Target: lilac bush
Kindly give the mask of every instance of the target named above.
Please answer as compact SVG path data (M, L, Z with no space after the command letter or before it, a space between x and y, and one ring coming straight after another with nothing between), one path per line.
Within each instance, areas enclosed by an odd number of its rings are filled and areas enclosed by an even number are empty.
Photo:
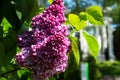
M67 63L68 57L67 55L70 49L70 42L67 37L67 26L62 24L65 22L64 9L65 9L64 5L63 0L54 0L52 4L47 8L43 11L45 12L39 14L32 18L32 30L24 32L23 34L18 36L18 44L22 51L18 54L16 56L16 60L18 65L22 67L25 67L29 69L33 72L33 80L45 80L45 79L50 77L57 73L64 72L66 67L67 67Z

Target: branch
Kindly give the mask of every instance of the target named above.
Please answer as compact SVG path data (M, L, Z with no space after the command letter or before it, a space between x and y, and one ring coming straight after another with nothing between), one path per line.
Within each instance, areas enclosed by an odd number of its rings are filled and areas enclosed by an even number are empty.
M15 72L18 70L22 69L20 68L16 68L16 69L6 72L2 74L0 74L0 77L5 76L7 74Z

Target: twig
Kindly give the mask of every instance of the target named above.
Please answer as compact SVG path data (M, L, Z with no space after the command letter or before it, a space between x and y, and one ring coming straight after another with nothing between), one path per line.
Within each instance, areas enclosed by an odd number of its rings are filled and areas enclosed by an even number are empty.
M18 70L22 69L20 68L16 68L16 69L6 72L2 74L0 74L0 77L2 77L7 74L15 72Z

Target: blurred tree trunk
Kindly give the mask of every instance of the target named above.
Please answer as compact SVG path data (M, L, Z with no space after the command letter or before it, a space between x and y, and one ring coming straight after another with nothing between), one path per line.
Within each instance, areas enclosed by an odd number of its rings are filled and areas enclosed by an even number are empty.
M76 8L79 8L79 1L77 0L75 0L76 6Z

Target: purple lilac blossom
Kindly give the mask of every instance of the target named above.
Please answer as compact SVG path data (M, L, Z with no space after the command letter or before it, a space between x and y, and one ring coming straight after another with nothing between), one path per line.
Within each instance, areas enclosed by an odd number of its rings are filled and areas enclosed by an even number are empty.
M27 31L23 33L24 34L18 36L18 46L23 50L18 54L16 56L16 61L19 66L29 68L33 73L33 80L45 80L45 79L50 77L57 73L64 72L67 66L68 55L67 57L67 55L70 49L70 42L67 37L67 26L62 24L64 21L65 23L64 11L65 7L63 1L64 0L54 0L52 4L42 13L39 14L32 18L32 29L31 31Z

